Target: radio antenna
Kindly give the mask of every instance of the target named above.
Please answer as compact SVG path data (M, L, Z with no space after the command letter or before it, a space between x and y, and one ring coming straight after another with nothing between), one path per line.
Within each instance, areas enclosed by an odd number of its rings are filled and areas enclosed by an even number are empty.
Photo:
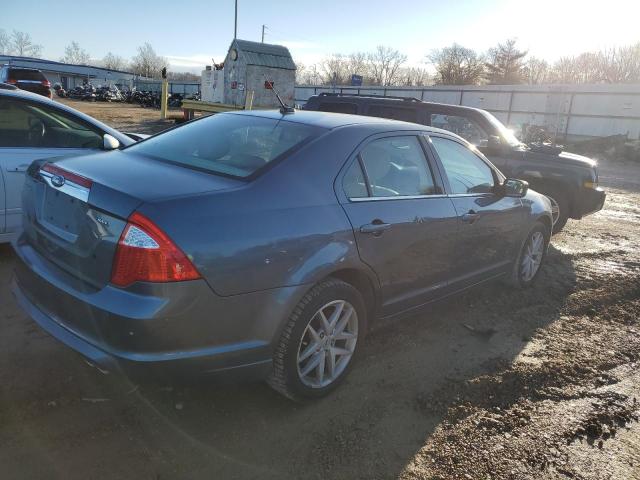
M263 74L265 81L269 86L271 90L272 90L281 106L280 111L282 115L288 114L295 113L295 109L292 107L287 105L282 99L278 93L274 86L274 82L267 79L266 74Z

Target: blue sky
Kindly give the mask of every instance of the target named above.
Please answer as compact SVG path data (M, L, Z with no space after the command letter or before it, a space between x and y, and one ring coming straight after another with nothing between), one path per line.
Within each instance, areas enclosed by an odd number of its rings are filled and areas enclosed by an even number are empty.
M238 38L260 41L261 24L268 26L266 42L287 44L297 61L307 64L315 63L328 54L371 50L380 44L391 46L408 54L410 64L420 65L429 51L455 42L482 51L509 37L517 37L521 46L535 55L553 61L561 56L640 41L640 0L539 0L533 1L483 0L436 1L432 0L364 0L360 1L336 0L239 0ZM9 32L14 29L30 32L35 42L44 45L44 57L57 60L63 55L65 45L75 39L97 60L110 51L127 58L135 55L137 46L148 40L159 54L168 57L174 70L200 71L211 58L221 61L233 36L233 0L183 1L156 0L151 2L117 0L83 3L76 0L41 1L38 8L27 9L19 2L5 2L1 9L0 28Z

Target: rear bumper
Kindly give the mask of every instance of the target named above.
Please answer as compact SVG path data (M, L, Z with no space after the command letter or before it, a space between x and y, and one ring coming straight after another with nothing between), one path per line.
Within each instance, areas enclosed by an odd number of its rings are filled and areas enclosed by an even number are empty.
M297 288L290 287L232 297L220 297L214 294L203 281L158 285L141 285L147 289L147 295L107 286L98 291L83 291L65 278L66 274L58 270L29 246L19 242L15 246L17 258L12 290L21 307L48 333L83 356L91 363L106 371L121 371L127 374L192 375L221 373L225 372L252 377L264 377L271 369L272 345L289 313L289 301L297 303Z
M580 219L583 217L601 210L603 208L606 197L606 193L602 188L590 189L584 188L578 193L571 216L574 219Z

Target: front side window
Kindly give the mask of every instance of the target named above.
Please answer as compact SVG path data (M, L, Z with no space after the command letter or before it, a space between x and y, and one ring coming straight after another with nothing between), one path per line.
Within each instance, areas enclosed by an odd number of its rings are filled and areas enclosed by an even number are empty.
M380 197L413 196L431 195L436 193L434 181L422 148L418 139L413 136L399 136L375 140L365 147L360 154L368 181L368 188L371 196Z
M60 148L87 148L98 149L103 147L103 141L102 134L91 129L81 121L64 112L37 104L33 104L10 98L0 98L0 147Z
M431 126L449 131L458 135L474 145L480 147L488 145L488 134L474 121L466 117L455 115L431 114Z
M324 131L322 128L282 120L238 114L216 114L166 132L129 147L132 152L162 161L167 161L185 167L241 178L249 176L261 168Z
M491 168L480 158L468 148L457 142L448 139L437 137L431 137L431 141L437 152L443 166L453 194L463 194L492 193L495 182Z

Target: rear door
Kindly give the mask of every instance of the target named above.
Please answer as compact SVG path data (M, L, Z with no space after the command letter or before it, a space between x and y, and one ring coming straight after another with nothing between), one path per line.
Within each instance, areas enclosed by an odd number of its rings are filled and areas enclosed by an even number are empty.
M445 288L453 259L458 220L452 201L444 194L441 179L425 156L425 146L418 135L403 133L399 134L376 136L365 145L351 161L337 187L342 192L344 208L352 224L360 256L378 275L382 288L383 315L390 315L425 303L442 293Z
M52 157L82 154L100 150L103 144L102 133L63 111L35 102L30 102L14 97L0 96L0 163L5 181L6 232L14 232L19 230L21 223L21 194L26 170L33 161Z
M437 160L449 196L455 207L460 224L456 242L455 261L452 272L452 281L459 287L464 287L486 279L503 272L511 263L515 257L525 218L525 210L521 199L501 196L495 193L495 186L503 180L502 176L496 171L474 150L456 139L432 134L428 140Z

